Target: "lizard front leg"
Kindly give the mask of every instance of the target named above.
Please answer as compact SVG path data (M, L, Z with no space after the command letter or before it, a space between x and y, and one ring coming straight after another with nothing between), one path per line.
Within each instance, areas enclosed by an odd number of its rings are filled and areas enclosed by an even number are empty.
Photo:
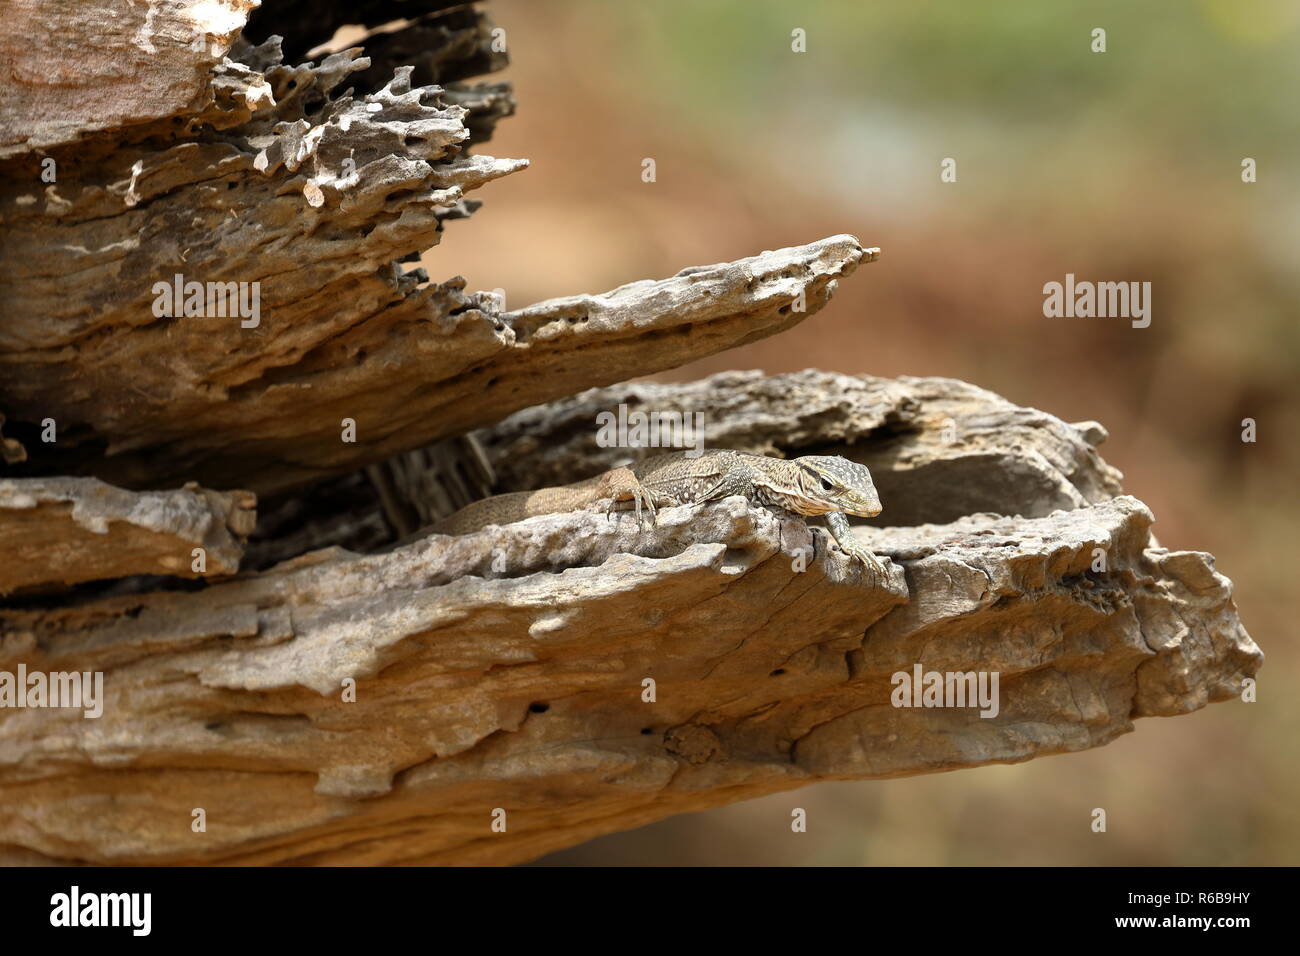
M656 522L657 506L665 506L677 503L663 494L653 494L643 485L629 467L614 468L600 477L597 487L598 499L610 498L610 504L607 510L607 517L612 520L612 513L619 506L630 502L635 511L638 529L642 530L642 521L643 509L648 510L651 526Z
M826 515L827 525L840 550L852 559L861 562L866 570L877 580L884 580L886 576L884 567L872 552L858 543L853 535L851 527L844 515L838 512L831 512Z

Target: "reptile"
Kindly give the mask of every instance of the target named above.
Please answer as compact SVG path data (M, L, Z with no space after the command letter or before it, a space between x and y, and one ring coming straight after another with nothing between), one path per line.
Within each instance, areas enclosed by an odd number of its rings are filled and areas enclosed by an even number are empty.
M782 459L730 450L716 450L691 458L684 452L663 453L570 485L499 495L474 502L422 532L455 535L467 534L490 525L503 525L533 516L579 510L608 499L607 517L615 510L635 510L639 529L646 514L653 523L658 508L701 503L739 494L771 508L808 517L825 516L830 533L841 550L880 577L885 572L873 553L856 542L845 515L874 516L883 510L868 467L838 456L810 456Z

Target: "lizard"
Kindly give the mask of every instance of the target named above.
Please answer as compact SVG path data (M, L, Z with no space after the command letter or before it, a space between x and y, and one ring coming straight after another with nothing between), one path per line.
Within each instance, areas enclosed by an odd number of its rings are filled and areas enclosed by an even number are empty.
M874 516L883 510L868 467L838 456L805 456L788 460L730 450L716 450L691 458L684 452L665 453L565 486L504 494L476 501L421 532L454 535L467 534L490 525L507 524L533 516L579 510L608 499L607 518L616 510L634 510L639 529L646 513L653 524L658 508L701 503L739 494L771 508L807 517L825 516L830 533L841 550L880 578L885 571L871 551L856 543L845 515Z

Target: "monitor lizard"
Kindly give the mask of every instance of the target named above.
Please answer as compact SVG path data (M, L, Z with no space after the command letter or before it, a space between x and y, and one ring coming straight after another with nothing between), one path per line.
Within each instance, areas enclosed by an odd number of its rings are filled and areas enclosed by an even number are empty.
M462 536L490 525L506 524L534 516L580 510L608 499L607 517L615 510L634 510L639 528L645 514L653 522L658 508L701 503L739 494L778 511L807 516L825 516L829 530L840 550L881 579L885 571L873 553L856 542L845 515L874 516L883 510L868 467L838 456L811 456L783 459L729 450L714 450L693 458L682 452L660 454L570 485L500 495L476 501L421 532Z

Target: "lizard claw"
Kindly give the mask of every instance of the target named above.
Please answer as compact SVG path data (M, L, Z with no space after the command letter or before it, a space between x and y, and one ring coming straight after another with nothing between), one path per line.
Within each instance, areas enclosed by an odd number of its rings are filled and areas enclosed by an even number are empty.
M643 520L643 510L648 515L649 527L653 528L657 521L657 509L651 497L643 488L638 485L637 489L632 492L631 499L633 501L637 524L638 532L642 532L646 529Z
M656 524L657 510L652 496L629 469L621 468L609 472L604 478L602 492L611 499L606 515L611 521L613 512L620 504L630 501L635 512L639 532L644 530L643 513L648 512L651 528Z
M657 509L650 495L646 492L644 488L640 488L637 500L638 504L637 515L638 531L643 530L641 522L641 511L640 504L643 502L648 512L649 528L654 528L657 523Z
M888 578L885 569L876 556L869 550L857 544L851 544L847 546L840 544L840 549L850 560L860 563L873 581L882 582Z
M842 553L852 561L859 562L875 584L883 582L888 578L885 569L873 552L857 542L847 521L841 513L829 513L827 517L828 526L836 545Z

